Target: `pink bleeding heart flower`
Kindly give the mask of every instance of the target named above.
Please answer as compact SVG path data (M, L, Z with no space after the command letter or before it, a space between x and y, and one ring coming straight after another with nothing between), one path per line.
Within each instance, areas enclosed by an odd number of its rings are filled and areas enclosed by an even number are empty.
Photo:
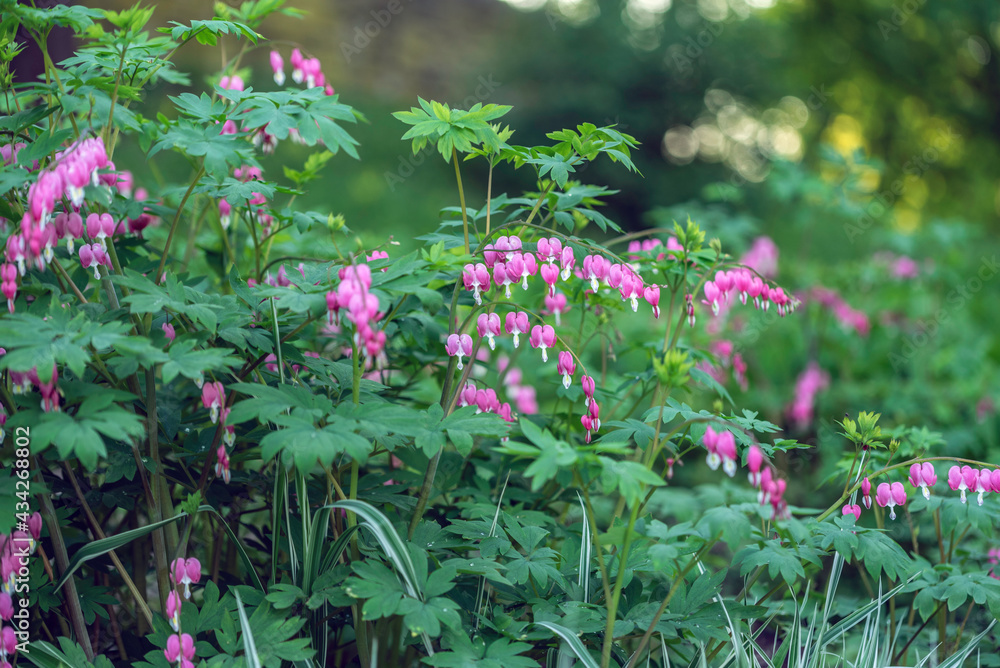
M592 419L589 414L584 414L580 419L582 425L586 431L586 443L590 444L593 428L593 423Z
M519 254L508 257L505 267L508 285L506 287L507 293L507 298L510 298L509 290L509 286L515 284L523 279L524 285L524 289L527 289L526 269L523 255Z
M596 389L596 384L594 378L584 374L581 378L581 383L585 398L584 406L589 406L589 403L593 400Z
M983 495L987 492L998 491L993 488L991 477L991 469L983 469L977 471L975 486L970 489L977 493L977 499L978 505L982 506L984 499Z
M513 311L506 314L505 319L505 331L509 334L513 334L513 344L516 349L519 345L519 335L528 333L530 326L528 314L522 311L516 312Z
M547 295L544 299L545 307L542 311L542 315L546 316L553 315L557 327L561 325L561 315L568 312L570 308L565 294L558 292L551 296Z
M588 414L591 419L593 431L598 431L601 425L600 416L600 407L597 401L595 400L590 402L588 409Z
M531 347L536 349L541 348L543 363L547 361L547 349L553 347L556 342L556 335L553 327L549 325L536 325L532 328L529 340Z
M495 350L495 337L501 335L501 322L499 314L495 313L488 314L483 313L478 316L477 325L477 332L480 337L486 336L491 350Z
M81 262L81 266L85 269L93 268L95 279L99 280L101 278L99 270L101 265L109 265L110 261L106 254L105 249L97 242L92 244L83 244L79 250L79 255Z
M522 261L522 268L520 276L521 283L524 290L528 290L528 277L536 275L538 272L538 264L535 256L531 252L527 253L524 253L520 256Z
M470 382L465 385L460 392L456 403L458 407L471 406L476 404L476 395L477 389L474 383Z
M753 276L747 269L739 269L732 272L733 280L733 290L739 293L739 297L742 304L746 304Z
M731 277L729 272L720 270L715 273L714 282L722 294L724 299L728 300L728 293L732 288L734 284L733 278Z
M613 289L619 289L620 287L627 268L619 264L613 264L609 269L606 281L609 287Z
M171 565L171 577L175 585L184 585L184 591L185 599L190 599L190 584L196 584L200 581L201 573L201 565L198 559L193 557L188 559L180 558L173 561Z
M563 378L563 385L568 390L572 382L572 378L576 369L576 364L572 354L568 351L560 351L558 356L557 369L557 373L562 374Z
M293 69L292 78L295 83L303 83L305 76L302 67L305 61L299 49L294 48L289 59Z
M537 243L537 254L539 259L543 262L551 265L555 263L561 258L562 248L562 244L560 239L554 237L552 238L540 238Z
M57 412L61 409L59 405L61 392L58 387L58 368L54 363L52 370L50 381L44 382L39 379L36 381L39 387L42 398L42 407L44 412Z
M627 267L624 268L621 282L619 289L622 299L630 301L633 312L638 312L638 299L643 296L644 286L642 278Z
M910 467L909 480L912 486L921 488L924 498L930 499L929 487L933 486L937 481L937 477L933 465L929 462L924 462L920 464L915 463Z
M716 451L721 458L723 463L723 470L729 477L733 477L735 473L737 464L736 461L737 453L734 434L730 431L726 430L719 433L716 442Z
M515 403L519 412L526 414L536 414L540 411L537 401L537 394L535 388L531 386L513 386L508 389L509 392L513 392Z
M273 72L274 81L276 85L281 86L285 83L284 63L282 57L278 51L272 50L270 53L270 62Z
M658 285L652 285L645 288L643 295L644 299L650 304L653 310L654 317L658 319L660 312L659 306L660 296L660 290Z
M67 240L67 248L69 253L72 254L75 252L74 245L75 241L81 239L84 235L84 225L82 217L77 212L72 212L66 215L65 224L65 237Z
M755 487L759 487L761 480L761 468L763 464L763 453L757 445L752 445L747 452L747 466L750 471L749 476L750 483Z
M6 657L13 657L17 650L17 639L14 630L12 626L4 626L0 634L0 652ZM11 668L11 665L4 659L7 664L4 668Z
M861 507L857 505L846 504L842 510L842 515L854 515L856 521L860 521L861 511Z
M719 314L720 303L724 295L720 288L712 280L705 283L703 288L705 296L704 303L710 305L714 316Z
M960 467L956 465L949 468L948 479L949 487L954 491L960 491L962 504L966 502L966 491L974 487L978 474L971 476L971 480L967 480L966 472L972 474L973 470L968 466ZM971 481L972 485L967 484Z
M603 257L599 255L588 255L584 257L582 264L584 279L590 281L591 288L595 293L598 290L600 281L606 278L611 264Z
M168 595L165 607L166 615L172 629L177 633L180 629L180 615L183 602L178 592L171 590Z
M575 264L574 253L571 246L566 246L562 248L561 257L561 264L562 268L561 277L563 281L567 281L570 278L572 270Z
M4 621L9 621L13 618L14 612L13 602L9 593L5 592L0 592L0 618Z
M511 295L510 286L512 282L507 272L506 265L504 262L498 261L493 264L493 283L499 288L504 288L505 299L511 299Z
M714 471L718 469L722 461L718 451L718 446L719 434L711 426L707 426L702 442L708 453L706 460L707 465Z
M225 444L220 444L216 452L217 458L214 470L216 477L222 479L227 485L231 480L230 459L227 452ZM226 441L235 441L235 432L233 427L226 427Z
M195 657L195 650L193 638L189 634L186 633L182 634L175 634L168 637L164 654L168 662L178 664L179 668L187 668L194 665L192 661Z
M876 494L876 502L880 507L884 507L888 506L890 510L890 519L896 520L896 515L894 509L896 505L904 505L906 501L906 492L902 482L895 482L893 483L879 483Z
M175 328L169 323L163 322L162 329L168 341L168 345L173 342L176 336Z
M457 367L460 371L464 368L463 363L463 357L471 357L473 346L472 338L467 334L452 334L447 338L446 345L446 351L449 356L458 356L458 363Z
M12 264L2 264L0 267L0 290L7 300L9 313L14 313L15 309L15 300L17 293L17 281L18 271L16 265Z
M559 278L559 270L556 265L549 263L545 263L540 268L540 273L544 282L545 282L548 287L548 296L551 297L555 295L556 285Z
M481 306L482 302L481 293L486 292L490 289L491 283L488 266L482 263L474 264L469 263L465 265L463 272L463 282L466 290L473 291L476 304Z
M35 541L39 541L41 536L43 521L41 514L37 511L29 517L27 522L30 535L32 536Z
M225 398L225 392L224 387L220 381L205 383L202 387L202 397L203 407L209 410L211 418L213 424L217 423L220 410L224 404Z
M871 509L872 505L872 500L870 495L871 491L871 483L868 477L865 477L861 484L861 489L863 497L863 502L866 509Z
M477 406L476 414L483 413L496 413L500 408L500 403L495 391L490 388L482 389L476 391L475 405Z

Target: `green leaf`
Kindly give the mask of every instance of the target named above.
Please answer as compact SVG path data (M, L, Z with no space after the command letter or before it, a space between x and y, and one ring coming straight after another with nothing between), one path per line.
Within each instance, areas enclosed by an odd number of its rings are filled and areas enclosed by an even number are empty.
M764 543L762 547L752 546L745 548L734 557L734 562L741 562L740 574L745 576L757 567L766 567L770 577L775 578L780 575L789 585L793 584L798 577L804 577L805 573L802 562L806 560L818 563L817 553L814 549L802 547L783 547L778 540L769 540Z
M651 486L656 487L665 485L664 481L657 475L638 462L614 460L600 455L597 459L602 463L601 480L604 493L608 494L618 491L629 504L637 502L646 492L645 486Z
M54 443L61 458L67 460L76 456L87 470L94 470L100 458L108 457L104 437L125 441L140 437L145 433L145 425L139 416L114 404L102 410L93 412L82 410L75 415L70 415L65 412L48 413L45 420L32 429L32 446L40 451Z
M869 531L861 535L856 553L859 560L863 561L865 567L873 578L878 578L883 571L891 578L896 580L901 579L909 575L913 566L913 561L897 543L882 532L876 531Z
M732 551L743 541L751 537L753 528L746 514L728 506L716 506L705 511L697 523L696 528L706 540L721 534L724 540Z
M271 585L268 595L265 597L276 609L280 610L292 607L299 599L305 599L305 593L298 587L288 584Z
M261 36L247 26L239 23L215 19L213 20L196 20L187 25L174 21L168 23L176 27L170 28L160 28L160 32L168 32L174 41L183 42L194 36L201 44L215 45L215 40L206 40L204 36L232 35L236 37L245 37L255 45Z

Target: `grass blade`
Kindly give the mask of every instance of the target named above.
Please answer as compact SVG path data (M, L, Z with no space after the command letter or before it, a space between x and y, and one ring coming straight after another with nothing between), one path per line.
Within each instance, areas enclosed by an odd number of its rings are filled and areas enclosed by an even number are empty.
M257 651L252 631L238 591L234 587L233 592L237 603L242 633L245 654L245 658L248 668L262 668Z
M421 601L424 601L423 584L418 582L415 567L405 544L387 517L373 506L363 501L348 499L324 506L326 508L342 508L355 514L362 521L358 524L371 532L389 560L395 566L396 571L409 595ZM421 634L428 655L433 656L434 652L430 638L426 631Z
M410 595L420 601L424 600L422 587L418 586L416 571L405 544L387 517L380 511L373 506L363 501L355 500L344 500L329 505L328 508L342 508L357 515L363 521L361 525L372 533L388 558L395 567L402 580L405 587Z
M497 525L503 498L505 494L510 473L508 474L498 500L497 506L490 531L487 537L493 537ZM486 577L482 576L478 587L475 611L479 614L483 607L486 589ZM475 630L478 631L481 616L477 613L474 626Z
M938 665L938 668L960 668L969 656L978 646L981 641L991 630L996 623L995 618L987 628L969 641L963 649L957 652Z
M583 527L581 537L581 548L580 561L578 571L578 582L582 588L583 592L583 602L589 602L590 580L590 562L592 558L592 544L591 535L586 506L581 495L577 492L583 515Z
M535 625L543 627L551 631L561 638L570 648L577 657L586 668L599 668L598 664L590 654L578 636L572 631L562 626L548 622L535 622Z
M66 570L58 582L54 592L58 591L80 566L87 561L112 551L151 533L155 530L172 523L182 518L187 517L187 513L181 513L173 517L98 540L90 542L75 553Z

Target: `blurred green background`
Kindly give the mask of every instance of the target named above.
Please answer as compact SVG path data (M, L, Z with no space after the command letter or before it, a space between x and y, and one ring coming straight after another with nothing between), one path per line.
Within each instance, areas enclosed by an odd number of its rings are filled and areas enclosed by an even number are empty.
M341 214L371 248L392 236L405 249L416 247L415 237L435 230L441 207L458 205L452 168L434 153L414 157L392 112L415 105L417 96L465 108L478 101L514 105L504 120L517 130L512 144L546 143L545 133L580 123L614 124L643 143L635 160L644 177L598 160L577 178L616 189L605 213L628 231L692 217L738 257L758 234L770 235L780 247L778 282L797 294L818 286L834 289L872 322L867 337L842 328L827 310L811 302L792 318L729 332L749 363L750 388L735 401L787 426L803 440L836 439L835 419L867 409L885 413L889 424L925 425L944 434L951 452L986 456L997 447L998 282L993 274L959 301L953 291L971 283L997 250L996 235L1000 189L1000 3L968 0L380 0L369 2L295 2L305 17L276 17L260 29L268 39L243 61L253 70L247 84L273 90L267 53L277 47L287 59L293 45L320 59L328 83L369 120L351 132L360 140L361 162L339 154L300 202L305 207ZM798 429L786 419L797 377L812 359L830 374L830 385L818 394L815 424ZM192 43L179 52L178 67L192 72L192 83L207 90L221 63L202 59L211 50ZM160 4L153 22L211 17L211 4L185 1ZM309 153L289 144L264 161L267 177L282 182L281 165L300 168ZM486 169L475 161L463 167L469 205L481 206L486 194ZM527 171L496 170L493 195L533 188ZM894 278L883 254L914 259L917 277ZM141 184L148 168L137 149L119 155ZM163 86L150 92L145 115L170 108L163 96L177 92ZM130 3L108 2L96 5L119 9Z

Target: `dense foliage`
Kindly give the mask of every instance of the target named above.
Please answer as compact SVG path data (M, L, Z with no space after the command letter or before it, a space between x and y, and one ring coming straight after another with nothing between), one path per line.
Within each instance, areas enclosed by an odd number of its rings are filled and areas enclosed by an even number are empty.
M338 96L318 59L295 49L264 47L261 23L284 8L281 0L256 0L209 19L146 30L154 11L139 6L119 12L64 6L45 10L3 0L0 82L3 86L0 287L9 308L0 318L0 436L3 440L0 666L443 666L830 665L888 666L929 660L954 667L995 642L1000 590L986 543L999 516L1000 469L966 451L993 410L985 388L993 371L971 327L997 263L987 254L970 271L942 252L935 267L889 251L820 277L806 264L785 270L781 245L745 226L718 236L718 209L656 209L650 229L627 233L606 211L618 191L590 181L592 163L638 181L638 140L613 123L576 122L527 147L504 121L512 107L494 103L458 108L422 98L392 121L412 155L442 161L454 172L455 200L442 202L440 221L407 220L409 253L390 240L369 248L353 233L370 222L298 206L327 164L362 159L355 128L368 119ZM854 206L818 175L789 171L772 187L788 208L812 213ZM221 52L223 65L206 89L172 64L179 48ZM8 65L20 49L24 33L45 53L43 80L14 84ZM54 26L72 29L82 43L71 57L54 63L46 47ZM123 146L142 155L156 179L139 184L115 157ZM853 415L828 419L820 395L867 397ZM160 83L183 87L164 112L143 107L144 93ZM309 158L277 171L263 169L262 156L305 147ZM505 173L531 183L523 192L498 192L493 177ZM958 393L941 396L942 366L969 382ZM269 50L269 73L242 66L247 53ZM967 423L947 435L928 429L925 420L941 417ZM941 296L914 300L907 285L942 284ZM156 164L180 159L187 169L160 173ZM781 425L762 417L764 409L787 417ZM956 223L942 234L978 234ZM830 464L812 471L819 447Z

